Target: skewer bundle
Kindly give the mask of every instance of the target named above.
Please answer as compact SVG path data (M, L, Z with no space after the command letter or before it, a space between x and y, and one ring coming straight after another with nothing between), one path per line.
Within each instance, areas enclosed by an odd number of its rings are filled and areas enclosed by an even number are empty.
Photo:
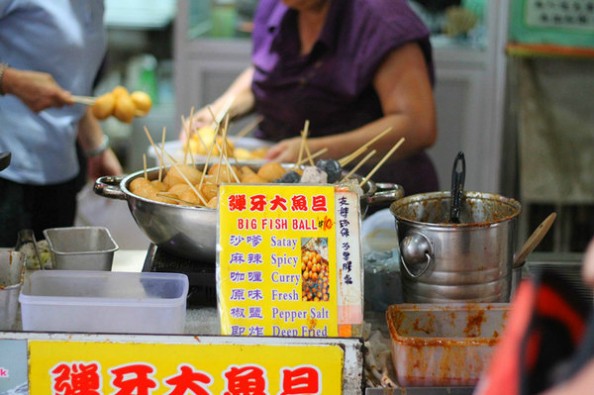
M225 116L221 121L216 123L215 135L207 153L207 158L201 171L196 166L191 152L185 151L182 163L178 163L165 149L166 129L163 129L160 148L155 144L148 129L144 128L147 137L157 156L159 164L158 179L148 180L146 169L146 156L144 160L144 176L133 180L130 184L131 192L140 196L167 203L201 207L216 208L218 204L217 199L219 186L223 183L243 183L247 184L260 183L345 183L368 161L376 154L376 150L369 151L348 173L344 174L343 168L365 153L371 145L390 132L391 128L386 129L364 145L348 155L337 160L329 159L313 160L329 150L324 148L312 154L307 144L307 136L309 132L309 121L306 121L301 135L301 143L298 161L289 169L277 162L266 162L257 171L248 166L240 166L229 147L227 135L229 117ZM404 142L402 137L367 175L360 180L358 185L361 189L375 173ZM191 138L195 132L191 128L189 123L182 118L186 138ZM213 155L218 155L216 163L212 163ZM166 164L170 163L169 170L165 172Z

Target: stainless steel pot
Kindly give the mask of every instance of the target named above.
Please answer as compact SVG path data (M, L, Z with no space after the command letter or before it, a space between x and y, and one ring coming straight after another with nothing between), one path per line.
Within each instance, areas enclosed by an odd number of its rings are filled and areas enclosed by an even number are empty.
M215 262L216 256L216 240L218 215L215 209L180 206L150 200L133 194L128 187L134 178L143 177L145 172L141 170L124 177L103 176L97 179L94 186L94 192L103 197L127 201L130 211L136 223L149 239L159 247L177 256L203 262ZM393 201L402 197L404 192L401 186L394 184L382 184L369 181L363 186L364 193L361 198L362 213L369 206ZM159 167L146 170L147 178L151 180L157 179L159 172ZM203 164L198 163L196 168L203 169ZM249 164L239 163L239 166L246 165L255 167ZM293 165L284 165L288 167Z
M512 199L493 194L475 192L464 192L459 224L449 222L451 196L450 192L437 192L410 196L391 203L390 211L395 218L401 259L401 278L403 295L405 302L420 303L438 303L452 301L477 302L509 302L512 276L512 266L515 241L515 224L521 210L520 203Z

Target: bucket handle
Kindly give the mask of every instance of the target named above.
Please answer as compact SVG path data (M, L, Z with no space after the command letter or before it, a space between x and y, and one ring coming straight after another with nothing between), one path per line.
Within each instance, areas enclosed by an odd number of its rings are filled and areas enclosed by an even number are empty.
M400 258L402 265L410 277L417 278L423 275L431 265L432 261L433 248L431 243L427 237L420 233L415 232L405 236L400 245L400 249L401 251ZM424 265L420 270L415 270L416 273L410 270L409 265L419 266Z

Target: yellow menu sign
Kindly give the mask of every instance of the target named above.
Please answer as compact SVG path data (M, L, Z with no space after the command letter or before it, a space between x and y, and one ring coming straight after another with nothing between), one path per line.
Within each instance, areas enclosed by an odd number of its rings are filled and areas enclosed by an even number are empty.
M338 336L338 312L335 206L334 187L317 185L239 185L229 184L221 186L219 193L219 221L217 267L217 278L221 331L222 335L247 336L327 337Z
M247 344L240 345L222 344L184 344L96 342L41 340L30 340L29 345L29 391L30 395L65 394L186 394L333 394L341 393L344 350L338 345L287 345L283 346Z

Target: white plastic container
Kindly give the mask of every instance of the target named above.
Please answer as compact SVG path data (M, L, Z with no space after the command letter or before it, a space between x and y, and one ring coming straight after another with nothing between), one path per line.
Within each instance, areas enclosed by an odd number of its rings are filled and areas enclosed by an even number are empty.
M158 334L178 334L184 331L186 311L186 300L188 292L188 278L185 274L148 272L137 273L78 270L35 271L24 284L19 297L21 305L22 327L24 331L97 333Z

